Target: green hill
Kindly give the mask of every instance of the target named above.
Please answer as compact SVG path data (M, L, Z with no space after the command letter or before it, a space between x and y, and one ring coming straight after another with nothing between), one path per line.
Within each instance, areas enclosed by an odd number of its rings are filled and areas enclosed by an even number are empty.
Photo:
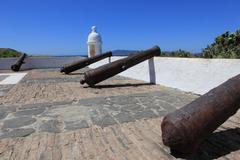
M234 33L227 32L215 38L215 42L203 50L203 57L206 58L240 58L240 29L239 29Z
M0 48L0 58L15 57L19 57L21 54L22 53L13 49L7 48Z

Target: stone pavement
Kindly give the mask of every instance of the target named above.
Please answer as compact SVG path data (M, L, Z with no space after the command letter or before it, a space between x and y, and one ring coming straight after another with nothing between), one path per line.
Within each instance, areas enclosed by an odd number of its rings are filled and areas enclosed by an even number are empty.
M97 125L101 127L105 127L110 125L136 121L138 119L162 117L168 113L174 111L176 107L180 107L189 101L184 98L177 99L168 93L158 92L152 92L148 93L142 93L127 95L92 98L79 100L79 102L68 102L46 103L10 106L1 106L0 111L0 123L3 125L0 133L0 138L15 137L19 137L36 132L44 132L57 133L72 130L91 127Z
M0 88L0 97L4 97L2 96L7 93L14 85L1 85ZM0 104L1 104L1 103L0 102Z
M111 160L116 159L175 159L177 155L171 155L169 149L162 144L160 128L162 117L168 113L187 104L199 96L158 85L152 85L139 81L118 76L105 81L99 84L94 88L79 85L79 81L85 69L69 75L60 74L57 70L53 69L47 70L31 70L21 82L13 86L1 86L0 93L0 159L107 159ZM239 112L218 129L214 134L205 141L196 154L185 158L190 159L211 159L215 158L226 159L240 159L240 114Z

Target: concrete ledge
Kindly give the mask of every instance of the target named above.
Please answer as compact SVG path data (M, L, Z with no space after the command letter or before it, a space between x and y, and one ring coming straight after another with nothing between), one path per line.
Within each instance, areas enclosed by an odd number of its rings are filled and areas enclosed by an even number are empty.
M0 78L2 76L7 76L2 80L0 80L0 85L9 85L16 84L28 73L2 73L4 74L0 74Z
M203 94L234 76L240 74L240 59L211 59L189 58L175 58L155 57L155 58L137 65L119 74L120 75L148 82L152 82L158 84L179 89L181 90L198 94ZM101 61L90 66L91 68L95 68L107 63L108 63L108 59L106 59ZM124 57L112 57L111 60L114 61Z

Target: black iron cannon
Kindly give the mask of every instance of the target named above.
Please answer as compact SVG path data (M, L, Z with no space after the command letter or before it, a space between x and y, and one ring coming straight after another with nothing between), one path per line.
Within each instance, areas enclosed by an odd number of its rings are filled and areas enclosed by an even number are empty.
M164 117L163 121L161 125L162 131L162 138L165 145L170 147L174 154L178 153L187 155L192 153L197 150L201 143L206 138L230 117L236 113L240 107L240 75L230 79L224 83L205 94L184 107L171 113Z
M65 72L63 73L68 74L72 72L85 67L91 64L99 61L108 57L111 57L112 56L112 52L106 52L106 53L94 56L89 58L83 59L79 61L74 62L70 64L66 64L65 66L61 68L60 72Z
M118 60L115 61L111 63L107 64L104 65L95 69L85 72L84 75L83 79L79 82L82 84L86 83L90 86L94 86L96 84L113 76L117 75L117 74L122 72L129 68L142 62L155 56L157 56L161 54L161 51L159 47L157 46L154 47L148 50L135 53L125 58Z
M12 70L15 71L19 71L21 67L21 66L24 62L24 60L27 56L27 54L23 53L18 59L11 67Z

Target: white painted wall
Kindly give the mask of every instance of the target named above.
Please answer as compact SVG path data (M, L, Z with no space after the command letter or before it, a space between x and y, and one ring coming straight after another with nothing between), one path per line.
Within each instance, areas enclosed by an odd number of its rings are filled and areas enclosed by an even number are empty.
M155 57L153 61L146 61L135 66L119 74L120 75L148 82L155 82L162 85L170 87L179 89L184 91L191 92L198 94L203 94L224 82L230 78L239 74L240 74L240 59L215 59L181 58L175 58ZM108 63L108 59L105 59L90 66L91 68L95 68L107 63ZM112 61L115 61L124 57L111 57Z
M22 65L20 70L35 69L53 68L59 68L64 66L64 64L66 64L83 59L83 57L78 56L75 56L71 57L34 57L28 57L23 61L26 62ZM1 58L0 61L0 70L9 70L11 69L11 65L19 58Z
M119 74L120 75L148 82L155 82L155 83L189 92L192 92L198 94L203 94L234 76L240 74L240 59L208 59L186 58L173 58L155 57L154 60L146 61L135 66ZM50 57L46 58L27 58L27 63L23 64L22 69L29 69L34 68L38 69L45 68L57 68L61 67L65 64L70 63L74 61L82 59L82 57ZM0 69L10 69L11 64L13 64L16 60L16 58L7 58L3 59L0 59ZM89 66L91 68L95 68L110 62L107 58ZM110 58L114 61L125 57L114 57L116 56Z

